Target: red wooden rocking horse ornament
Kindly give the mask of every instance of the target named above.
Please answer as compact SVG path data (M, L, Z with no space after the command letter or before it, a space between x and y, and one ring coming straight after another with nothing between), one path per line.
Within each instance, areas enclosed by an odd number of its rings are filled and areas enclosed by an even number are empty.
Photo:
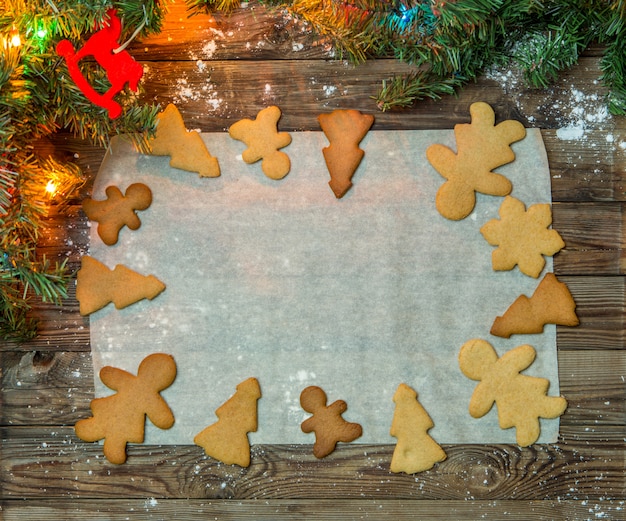
M143 68L128 52L123 50L115 52L120 46L118 40L121 34L121 23L114 9L108 11L109 23L92 35L82 47L75 51L72 43L68 40L63 40L58 43L56 48L57 54L65 58L70 76L87 98L95 104L108 110L109 118L114 119L122 115L122 106L113 99L115 95L122 91L127 82L133 92L137 91L139 81L143 74ZM83 75L79 67L79 61L86 56L92 56L99 65L106 70L107 77L112 86L102 95L92 87Z

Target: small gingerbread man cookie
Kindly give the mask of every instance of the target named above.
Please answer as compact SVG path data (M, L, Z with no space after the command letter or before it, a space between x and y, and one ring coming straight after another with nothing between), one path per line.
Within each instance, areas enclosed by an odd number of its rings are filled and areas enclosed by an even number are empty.
M142 183L134 183L127 188L124 196L117 186L108 186L105 191L107 198L103 200L96 200L88 198L83 201L82 208L86 215L90 220L98 222L98 234L106 245L113 245L117 243L120 230L125 226L132 230L136 230L141 226L141 222L135 211L148 209L152 202L152 193L149 187Z
M342 415L347 409L346 401L338 400L327 406L327 395L320 387L310 386L302 391L300 398L302 408L313 415L301 424L302 431L306 433L314 432L316 437L313 452L317 458L323 458L333 452L338 442L350 442L362 436L362 427L356 423L350 423L343 419Z
M279 150L291 144L291 136L285 132L278 132L277 123L281 116L281 110L276 106L270 106L260 111L255 120L243 119L230 126L229 135L234 139L245 143L248 147L242 154L243 160L249 164L262 160L261 167L266 176L275 180L281 179L289 173L291 164L288 155Z

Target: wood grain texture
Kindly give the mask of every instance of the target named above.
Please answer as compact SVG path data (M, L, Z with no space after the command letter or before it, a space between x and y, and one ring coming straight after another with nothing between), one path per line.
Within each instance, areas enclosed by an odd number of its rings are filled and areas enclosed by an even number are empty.
M160 35L131 45L130 52L145 66L144 101L177 104L189 129L223 132L235 121L274 103L284 112L279 127L288 131L319 130L316 115L338 108L354 108L376 115L373 130L450 128L469 121L469 105L476 100L491 103L499 121L516 118L528 127L541 127L551 172L554 225L567 245L554 259L555 273L572 291L581 323L577 328L557 327L560 392L569 402L561 421L559 443L521 448L510 445L446 445L448 459L427 472L411 476L391 474L388 469L393 445L343 445L326 460L313 458L310 445L254 445L251 468L243 469L214 462L198 446L130 446L128 463L118 467L105 461L100 445L82 442L74 435L73 423L89 415L94 386L88 319L79 315L73 283L61 307L34 301L40 336L26 343L0 342L0 512L5 520L40 519L223 519L409 519L616 520L624 518L626 431L626 265L625 254L626 118L610 117L603 109L599 46L591 48L553 85L545 89L529 89L513 70L491 71L453 96L419 103L405 111L378 112L373 99L385 79L412 69L392 59L380 59L355 66L337 57L326 43L284 12L269 12L254 2L228 16L200 16L188 19L181 1L174 4ZM47 229L38 245L38 254L66 261L74 272L89 249L89 224L79 206L88 193L105 151L62 132L37 145L40 149L77 163L86 174L87 182L63 213L52 207Z
M352 521L367 519L402 521L454 520L459 521L482 519L486 520L529 521L567 521L587 519L618 519L623 512L623 502L607 500L594 504L587 500L420 500L418 504L412 501L390 499L374 500L367 499L359 500L326 499L306 500L275 500L269 501L247 500L232 501L226 500L164 500L159 498L106 501L96 500L31 500L25 506L23 501L15 500L5 501L4 521L19 521L37 519L62 519L66 521L88 521L92 520L127 521L130 512L134 521L145 521L159 519L184 519L189 521L215 519L222 521L275 521L299 519L305 520Z
M310 445L253 445L251 466L246 468L221 464L205 456L201 448L196 446L129 446L127 464L116 466L104 459L99 445L81 442L69 428L50 428L44 442L45 428L13 428L11 438L4 442L3 471L3 490L6 498L59 496L100 498L141 497L235 499L321 499L325 498L470 499L582 499L619 496L623 481L624 458L614 453L619 444L604 443L602 447L592 447L584 443L569 442L558 445L537 445L524 449L510 445L444 445L448 458L431 470L417 475L393 474L388 470L393 446L351 444L342 446L323 461L315 458Z

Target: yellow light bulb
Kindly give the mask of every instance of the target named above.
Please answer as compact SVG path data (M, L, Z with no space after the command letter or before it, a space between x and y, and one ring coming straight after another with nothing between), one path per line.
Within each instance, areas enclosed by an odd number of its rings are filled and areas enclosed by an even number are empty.
M47 183L46 188L46 192L52 196L55 194L57 187L55 183L51 180Z
M18 30L14 26L11 32L10 39L10 45L14 47L19 47L21 44L21 39Z

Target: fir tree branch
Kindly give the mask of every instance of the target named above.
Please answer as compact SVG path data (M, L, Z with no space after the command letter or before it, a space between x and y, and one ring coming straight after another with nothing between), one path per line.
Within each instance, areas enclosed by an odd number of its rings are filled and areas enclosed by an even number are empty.
M228 13L236 9L240 6L240 0L185 0L190 15L205 14L209 14L218 11Z
M626 44L626 23L623 19L620 26L616 25L613 41L607 44L604 55L601 62L601 67L603 74L601 79L607 86L609 91L607 99L609 110L612 114L621 115L626 115L626 61L624 58L624 51Z
M424 70L420 70L405 76L397 76L389 80L383 80L383 86L375 98L377 107L382 111L386 111L398 108L405 108L410 106L417 101L428 98L431 99L438 99L445 95L449 95L454 93L456 88L460 87L466 80L461 77L453 77L442 80L433 76L428 72Z
M64 263L55 263L36 255L36 244L44 228L48 205L56 201L67 202L84 182L84 177L75 165L37 156L33 148L33 141L63 128L98 145L107 146L111 135L124 134L145 150L145 140L154 130L158 107L138 104L139 96L126 90L115 97L124 108L123 115L115 120L109 118L107 112L89 101L71 79L64 60L56 54L56 43L62 39L70 39L77 49L105 23L111 6L116 8L123 25L120 45L134 34L138 37L160 31L162 20L169 0L69 0L58 1L40 0L0 0L0 138L0 244L2 255L0 259L0 335L23 338L34 334L35 321L29 318L31 294L58 305L67 295L67 285L72 278ZM106 92L110 86L105 70L87 60L81 66L86 81L99 92ZM16 43L11 39L16 32L21 40Z

